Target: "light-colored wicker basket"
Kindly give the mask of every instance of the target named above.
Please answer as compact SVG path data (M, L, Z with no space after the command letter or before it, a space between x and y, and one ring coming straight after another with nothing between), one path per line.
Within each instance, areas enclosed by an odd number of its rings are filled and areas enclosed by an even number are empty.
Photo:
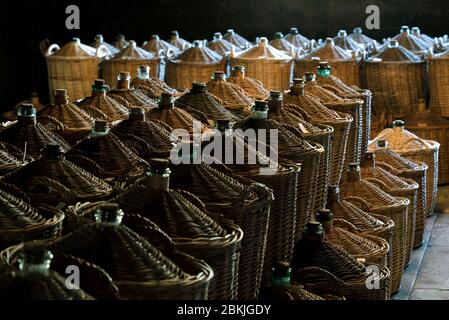
M152 35L149 41L145 41L142 45L142 48L151 53L155 56L159 56L162 55L165 57L169 58L174 56L180 53L180 50L176 47L168 42L163 40L159 38L159 36L155 34L156 35Z
M352 53L353 52L363 51L364 49L362 46L350 37L348 37L346 30L339 30L337 34L333 39L334 43L341 48L347 50L347 51Z
M269 96L269 92L263 85L261 81L247 76L245 74L245 67L241 65L232 67L231 75L228 79L228 81L235 84L239 86L251 97L256 100L266 100Z
M376 40L369 37L362 33L362 29L359 27L355 27L357 28L354 28L352 33L347 36L352 39L360 45L361 45L363 49L369 52L369 53L376 49L379 45L379 44Z
M423 139L405 129L405 123L399 119L393 122L393 128L385 129L369 144L375 148L378 140L387 140L390 148L398 153L402 156L410 160L423 162L428 164L426 194L427 192L427 214L428 216L432 215L435 207L437 191L438 191L438 159L440 144L435 141Z
M300 49L306 50L310 49L311 44L311 40L300 34L297 27L292 27L289 32L290 33L286 34L284 38L294 46L295 48Z
M279 50L284 52L285 53L291 55L294 51L295 53L296 49L295 45L290 42L285 38L281 32L277 32L274 39L269 42L270 45Z
M385 50L369 59L363 62L362 66L364 81L364 87L368 88L373 94L373 107L377 117L383 113L390 114L394 117L402 117L416 111L416 104L418 100L424 98L426 65L421 58L399 45L397 41L391 41Z
M182 52L186 50L191 47L192 47L192 44L188 41L180 37L178 31L174 30L171 33L170 40L169 38L168 43L177 48L178 48L179 51Z
M138 69L140 65L145 64L150 66L151 76L159 78L159 68L160 58L137 46L135 41L131 40L128 46L122 50L112 58L103 62L101 65L102 73L102 77L110 87L117 87L117 75L121 72L129 72L133 78L138 75Z
M440 143L440 148L438 166L438 184L445 184L449 183L449 120L443 118L433 113L430 109L426 109L424 101L420 101L417 112L408 116L403 119L407 125L407 128L412 132L424 139L436 141Z
M349 85L355 85L361 88L359 57L351 54L338 46L336 46L332 38L327 38L325 42L315 50L304 55L299 51L295 58L294 69L294 77L302 77L305 72L315 72L320 61L328 61L333 68L333 74L341 79L345 83Z
M400 33L395 36L391 39L398 41L399 45L400 45L410 51L417 55L421 56L426 54L428 49L430 48L428 43L425 42L413 34L412 35L408 26L402 26Z
M224 57L228 57L232 50L233 47L235 52L239 52L241 51L240 47L234 45L228 41L224 39L220 32L218 32L214 34L213 40L208 43L207 47L212 50Z
M240 35L236 33L233 29L228 29L226 33L224 34L223 39L229 42L235 46L236 47L240 48L240 50L244 50L250 47L251 45L250 41L249 41Z
M448 79L449 69L449 50L438 54L430 54L428 60L428 80L430 96L430 108L436 112L440 115L444 117L449 117L449 83Z
M112 58L114 55L120 52L120 49L117 48L111 44L105 42L103 37L101 34L97 34L95 38L93 43L91 45L93 48L98 49L102 46L104 46L108 49L109 53L108 55L103 58L107 59Z
M183 91L189 88L193 82L207 82L215 71L225 71L226 60L220 55L207 47L205 47L201 41L196 40L191 48L186 50L174 58L167 61L165 78L168 85L173 88Z
M53 95L56 89L61 88L65 88L74 101L82 99L90 94L92 82L98 78L98 66L101 58L110 54L105 46L100 46L96 49L86 45L82 44L78 38L74 38L73 40L65 45L61 48L55 44L51 45L46 51L50 97L53 101Z
M248 49L240 53L231 53L230 64L231 62L231 67L238 65L243 65L248 76L259 80L263 83L264 87L270 90L286 90L290 84L292 73L292 57L275 48L268 44L268 39L262 36L257 46Z

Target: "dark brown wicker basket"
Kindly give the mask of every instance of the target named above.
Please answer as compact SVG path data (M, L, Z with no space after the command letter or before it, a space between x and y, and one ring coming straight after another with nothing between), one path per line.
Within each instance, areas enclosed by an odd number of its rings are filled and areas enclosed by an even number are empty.
M8 143L4 142L0 142L0 177L6 174L27 164L27 162L33 159L29 157L24 159L24 155L20 150L14 146Z
M150 162L151 168L148 178L141 180L129 190L114 199L125 212L138 213L152 220L173 239L179 249L206 261L213 268L215 276L210 285L209 292L209 299L232 300L237 298L239 258L240 244L243 234L240 228L226 220L217 219L220 223L215 222L209 215L214 215L207 211L202 202L192 194L183 190L173 190L168 188L170 172L168 168L168 160L152 159Z
M70 148L67 143L58 135L48 130L40 123L36 119L36 111L32 104L23 104L19 109L18 118L18 122L12 125L0 132L0 140L8 143L16 147L26 155L29 155L33 157L37 157L40 155L41 149L50 143L57 143L67 152Z

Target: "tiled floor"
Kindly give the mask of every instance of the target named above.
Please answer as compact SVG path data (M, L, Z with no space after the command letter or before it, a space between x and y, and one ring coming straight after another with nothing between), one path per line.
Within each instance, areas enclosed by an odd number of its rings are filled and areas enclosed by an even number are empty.
M440 187L437 200L436 213L428 220L425 241L422 247L414 251L411 263L404 274L401 289L392 299L399 300L449 300L449 186Z

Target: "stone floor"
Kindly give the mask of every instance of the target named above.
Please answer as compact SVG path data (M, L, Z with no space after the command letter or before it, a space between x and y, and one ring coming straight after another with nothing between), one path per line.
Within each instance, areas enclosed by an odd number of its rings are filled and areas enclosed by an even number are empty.
M411 263L406 270L403 277L400 291L391 298L395 300L449 300L449 186L445 186L439 188L435 213L427 222L425 239L423 246L413 252Z

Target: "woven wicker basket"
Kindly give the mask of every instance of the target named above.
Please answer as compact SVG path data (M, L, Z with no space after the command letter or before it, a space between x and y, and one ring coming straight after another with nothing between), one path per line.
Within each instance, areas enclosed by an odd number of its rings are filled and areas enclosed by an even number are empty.
M241 51L240 47L235 46L227 40L223 39L223 38L220 32L214 34L213 40L208 43L207 46L210 49L221 55L223 57L228 57L234 47L235 52L239 52Z
M304 114L304 112L309 115L312 123L331 126L334 130L330 160L330 167L331 167L329 183L335 185L339 184L342 176L348 139L349 131L353 120L351 116L333 111L322 105L318 98L312 95L304 93L304 80L295 78L289 92L284 95L284 103L295 105L295 108L289 108L292 110L298 109L299 113Z
M269 108L265 101L256 101L251 118L240 121L235 125L235 129L240 129L244 132L253 129L256 133L255 139L262 142L271 147L277 148L278 156L291 161L301 168L298 178L298 189L296 211L296 227L295 232L296 238L299 238L306 223L313 214L314 204L315 197L317 193L317 184L319 169L320 158L324 153L324 147L318 144L304 140L302 133L299 128L275 121L277 120L268 119L268 112ZM271 108L279 108L278 97L269 99ZM276 145L271 145L271 137L270 135L272 131L276 131L278 140ZM251 141L255 138L248 138L248 144L256 145L258 141ZM259 132L265 128L266 137L259 136ZM260 139L265 138L265 141Z
M412 35L418 38L419 39L425 44L427 49L432 48L435 42L435 40L431 37L427 35L422 33L419 27L412 27L411 31Z
M294 77L298 78L302 77L305 72L315 72L317 68L319 61L328 61L333 68L333 74L339 78L345 83L349 85L355 85L361 88L359 59L346 51L338 46L336 46L331 38L327 38L325 43L323 44L315 50L303 56L299 51L295 58L294 71Z
M173 88L183 91L190 87L193 82L207 82L215 71L225 71L226 60L223 57L207 47L203 46L202 42L197 40L192 47L178 55L174 58L167 61L165 78L168 85Z
M180 50L176 47L168 42L161 39L160 39L158 35L152 35L150 40L143 43L142 48L147 51L151 53L155 56L161 56L161 55L167 58L169 58L174 56L180 53Z
M284 38L289 42L296 48L298 49L302 49L306 50L310 49L311 44L311 40L310 40L304 36L299 33L298 28L294 27L292 27L289 32L290 33L286 34Z
M2 183L0 191L0 205L1 209L0 222L0 249L22 242L39 239L52 239L60 236L62 228L62 223L65 216L61 211L54 209L50 209L46 207L42 207L37 209L33 207L24 200L21 191L13 186Z
M284 38L284 36L281 32L277 32L274 39L269 42L270 45L279 50L282 51L287 54L291 54L295 52L296 48L295 45L290 42Z
M365 61L362 65L364 80L364 87L368 88L373 94L373 104L377 117L382 113L391 114L395 117L402 117L408 114L415 112L415 106L418 100L424 98L425 86L424 82L425 80L426 64L417 56L403 47L399 45L397 41L391 41L385 49L380 53Z
M427 178L427 187L426 185L427 198L426 202L427 206L427 214L428 216L432 215L435 207L436 197L438 189L438 158L440 145L437 141L426 140L419 137L404 128L405 124L402 120L397 120L393 122L393 129L386 129L379 133L377 137L370 143L374 148L378 140L384 140L388 141L388 146L402 156L414 161L418 161L426 163L428 165Z
M90 172L101 178L116 181L126 181L130 182L143 174L148 164L129 148L114 134L110 132L106 122L100 120L96 120L91 134L79 142L67 155L68 159Z
M29 155L36 158L40 156L41 150L43 148L50 143L57 143L67 152L70 148L67 143L58 135L48 130L40 123L36 119L36 110L32 104L23 104L19 107L18 116L18 121L4 130L0 132L0 140L8 143L16 147L27 156ZM60 122L56 120L54 122Z
M449 69L449 51L445 51L438 54L431 54L428 59L428 78L430 101L430 108L436 112L440 115L444 117L449 117L449 106L448 83L446 79L446 75Z
M325 205L330 174L330 159L332 151L333 128L326 125L312 124L309 116L306 112L300 113L300 110L293 105L284 105L282 95L280 92L272 91L270 99L268 101L269 110L268 115L268 119L276 120L277 122L293 126L301 132L305 139L319 144L324 148L324 152L320 155L320 159L316 181L316 189L314 197L314 202L311 213L314 213Z
M426 54L428 50L432 46L422 40L410 32L409 26L402 26L400 33L393 37L392 40L396 40L399 44L401 46L417 55L422 56Z
M346 30L339 30L337 34L333 39L335 45L347 51L352 53L353 52L363 51L365 49L361 46L354 40L350 37L348 37Z
M449 183L449 121L435 114L430 110L426 108L425 104L422 100L418 106L418 112L408 116L403 119L407 125L407 128L412 132L424 139L436 141L440 143L440 148L438 164L438 184L445 184Z
M393 196L409 198L410 203L408 210L407 220L406 249L405 262L407 266L410 262L411 255L414 245L414 233L416 221L416 216L418 205L418 192L419 184L413 180L406 178L401 178L376 165L375 156L372 152L364 154L361 164L361 176L371 182L386 192ZM412 227L407 226L412 223Z
M3 181L16 185L29 195L33 204L49 204L71 203L75 201L98 199L103 199L109 196L113 192L112 187L105 182L82 169L64 158L64 154L62 148L56 144L50 144L45 147L42 152L43 156L37 160L34 161L27 166L4 176Z
M103 46L107 48L108 52L109 52L107 56L103 57L105 59L109 59L113 57L115 55L120 52L120 49L119 49L111 44L105 42L103 37L101 34L97 34L99 35L96 35L94 41L90 46L96 49L101 49L101 46Z
M76 256L101 267L109 274L119 289L121 298L130 299L207 299L208 285L213 275L213 271L203 262L176 251L170 238L161 232L155 224L148 225L147 231L152 235L151 243L124 225L120 224L123 217L123 211L117 209L117 205L102 205L95 213L96 223L89 223L84 225L60 239L47 244L49 248L55 255L68 254ZM153 244L160 245L156 248Z
M389 244L387 241L377 236L359 233L356 230L357 228L347 221L343 219L334 219L332 212L328 209L320 209L315 219L322 224L325 234L325 238L334 244L342 247L352 256L366 265L370 263L375 263L389 268L392 266L387 264L387 257L390 249Z
M169 38L168 43L175 47L181 52L182 52L192 47L192 44L186 40L180 37L178 31L174 30L171 33L170 40Z
M361 178L360 167L355 164L351 164L348 172L347 179L341 187L343 197L354 196L362 198L368 203L370 212L385 215L391 218L395 224L395 228L393 232L392 256L392 271L391 269L392 280L391 293L396 293L399 289L405 264L407 225L407 208L410 203L408 199L404 198L396 198L386 193L370 182Z
M105 85L105 81L101 79L97 79L92 86L92 95L77 103L78 107L90 115L95 119L100 120L105 120L111 123L121 120L126 119L128 114L128 109L132 107L127 101L122 98L118 98L114 99L106 95L109 87Z
M355 27L357 28L354 28L352 33L348 35L348 38L350 38L359 44L363 49L369 53L370 53L376 49L379 45L379 43L375 40L367 36L362 33L362 29L359 27Z
M247 76L245 74L245 67L240 65L233 67L231 75L228 79L228 81L235 84L239 86L251 97L256 100L266 100L269 96L269 90L265 89L261 81Z
M234 45L234 46L239 48L240 50L244 50L250 47L251 45L250 41L249 41L240 35L236 33L233 29L228 29L226 33L224 34L223 39L229 42Z
M328 292L333 288L328 287L335 281L329 281L329 275L334 278L338 278L339 280L342 295L351 300L378 299L382 300L387 299L388 295L390 274L387 268L380 266L381 274L376 275L371 272L367 272L367 268L361 263L354 258L341 247L332 243L325 238L322 226L317 222L309 222L307 228L304 232L304 237L296 244L294 257L292 263L293 275L293 279L304 285L306 289L316 292L324 290ZM380 290L368 290L366 284L367 279L370 275L379 280L380 284Z
M345 167L352 162L359 162L361 157L363 124L363 109L362 111L363 100L357 99L348 99L340 97L331 91L320 86L317 82L314 73L305 73L305 92L316 96L324 106L328 107L329 109L348 114L352 117L353 121L349 130L348 141L345 158Z
M150 99L158 99L162 93L173 94L177 94L176 90L171 88L163 81L156 78L151 77L150 72L150 67L146 65L140 65L139 68L137 77L133 78L130 85L134 88L140 90L147 95Z
M274 200L271 205L269 226L268 230L267 247L265 255L264 269L264 273L267 277L274 263L281 260L286 261L290 261L292 256L296 226L296 209L298 189L298 174L301 168L283 159L278 159L282 164L274 161L268 157L267 152L263 154L257 151L255 147L245 142L245 136L237 131L233 131L229 121L223 121L217 128L221 133L221 141L223 147L219 150L214 150L215 153L210 160L203 151L204 159L219 166L217 163L225 164L234 173L257 182L263 183L274 192ZM208 142L204 142L204 147L207 147ZM270 151L270 156L272 156L273 151ZM231 144L232 148L226 147Z
M174 99L173 95L162 93L159 103L158 107L147 112L146 115L148 119L157 120L161 121L169 126L174 129L184 129L191 135L195 133L195 127L201 132L205 132L207 130L207 126L200 121L194 118L191 114L192 109L188 107L187 111L177 107L175 107ZM206 116L197 111L193 114L201 119L205 120L202 122L207 122Z
M417 208L414 236L414 248L421 246L423 239L427 216L427 173L428 167L425 163L415 162L402 157L397 153L388 148L388 143L384 140L379 140L378 143L373 151L376 156L378 166L383 168L397 176L411 179L419 184ZM410 229L413 224L409 224ZM414 232L409 230L408 232Z
M368 143L370 139L371 127L371 101L372 95L369 90L360 89L355 86L351 87L343 83L340 79L333 75L331 75L331 67L328 63L324 61L319 63L316 81L320 86L333 92L341 98L350 99L363 100L362 111L361 118L362 116L362 142L361 151L366 152L368 147Z
M292 57L276 49L268 44L268 40L263 36L257 46L248 49L240 53L231 53L230 63L232 67L239 65L245 66L246 74L251 77L259 80L263 83L264 87L270 90L284 90L288 88L290 84L292 73Z
M130 76L129 72L120 72L118 76L117 87L107 92L107 95L117 101L124 100L131 106L136 107L142 107L148 110L149 109L157 107L157 102L153 99L146 96L144 92L139 89L135 89L130 87L131 76Z
M209 299L232 300L237 298L239 258L239 248L243 233L240 228L226 220L216 218L219 223L213 220L201 201L188 191L168 189L170 172L168 160L152 159L150 163L151 169L149 176L135 185L130 190L114 199L125 212L139 213L155 222L172 238L179 249L204 260L213 268L215 276L210 285L209 292Z
M134 78L138 73L138 67L143 64L147 64L151 67L152 77L159 78L159 65L160 61L158 57L147 51L137 46L135 41L131 40L126 48L123 49L111 59L105 61L101 64L102 72L102 77L110 87L117 87L117 75L121 72L129 72Z
M48 48L46 55L48 71L50 98L53 99L53 94L57 88L65 88L74 101L82 99L90 94L91 88L91 83L98 78L98 67L101 57L106 56L109 52L105 46L101 46L97 49L82 44L78 38L74 38L72 41L60 48L55 43Z
M89 134L91 128L95 120L88 114L69 101L69 98L65 89L58 89L55 93L55 104L45 106L45 108L38 112L39 119L42 123L44 118L52 117L56 119L62 123L64 127L61 133L62 137L73 145L74 144ZM50 121L50 125L49 129L54 126Z
M115 47L120 50L124 49L125 48L129 45L129 42L123 34L118 34L115 39L113 43L112 43L114 47Z
M251 109L254 103L254 100L248 96L246 92L240 87L233 83L226 81L225 73L221 72L215 72L211 80L207 83L206 87L207 91L222 100L224 106L229 110L235 114L239 116L247 116L251 114Z

